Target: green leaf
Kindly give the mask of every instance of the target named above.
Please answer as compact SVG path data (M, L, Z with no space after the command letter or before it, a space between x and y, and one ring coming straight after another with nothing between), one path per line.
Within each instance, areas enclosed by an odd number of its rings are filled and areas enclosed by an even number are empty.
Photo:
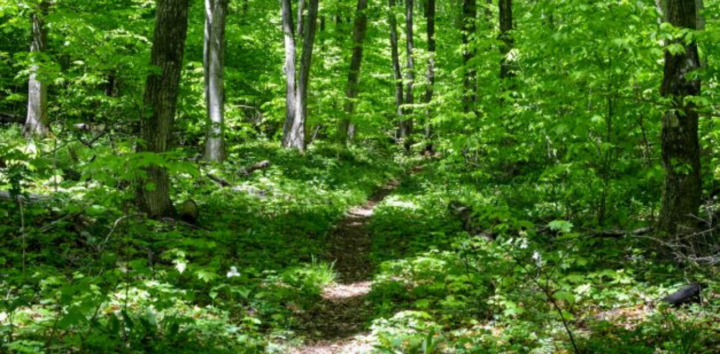
M203 281L206 283L208 283L213 280L217 278L218 276L215 271L204 269L198 269L196 272L198 279Z
M565 301L571 304L575 302L575 295L569 292L565 291L559 291L555 293L554 292L553 296L555 299Z
M563 233L570 233L574 225L570 222L563 220L557 220L550 222L548 225L552 231L559 231Z

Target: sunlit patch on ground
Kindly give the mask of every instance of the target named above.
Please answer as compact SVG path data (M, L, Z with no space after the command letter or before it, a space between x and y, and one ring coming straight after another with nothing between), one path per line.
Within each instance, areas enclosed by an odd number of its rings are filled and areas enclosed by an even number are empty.
M338 284L326 287L321 294L323 299L329 300L333 300L344 299L363 296L368 295L371 289L372 282L368 281L362 281L349 284Z
M384 203L388 206L403 209L410 209L414 210L419 208L419 206L413 202L401 200L399 197L393 196L391 196L386 199Z
M374 343L369 337L363 336L356 336L358 337L348 339L344 341L328 341L318 342L295 350L290 353L294 354L357 354L372 353L374 348Z
M347 213L351 216L369 217L373 215L373 208L371 207L361 206L363 207L357 207L352 209Z

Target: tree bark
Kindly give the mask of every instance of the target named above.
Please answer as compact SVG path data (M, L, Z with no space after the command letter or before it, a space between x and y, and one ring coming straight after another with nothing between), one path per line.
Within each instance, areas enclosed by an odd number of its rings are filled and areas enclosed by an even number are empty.
M138 145L138 152L162 153L167 151L175 115L181 70L183 62L184 44L187 32L188 19L188 0L157 0L156 25L154 32L151 60L152 65L159 68L161 72L148 74L144 96L144 104L150 112L140 121L140 135L141 141ZM164 167L156 166L151 166L144 169L146 174L145 178L138 187L138 204L141 210L147 213L151 217L170 216L174 215L175 211L169 196L170 183L168 172Z
M347 117L341 120L338 132L338 137L340 141L345 141L354 138L355 130L355 125L351 122L350 117L354 112L355 106L355 101L358 95L359 89L360 72L362 64L364 40L367 32L367 16L366 12L368 0L358 0L352 38L353 44L352 54L348 77L348 84L346 90L347 101L345 105L345 113Z
M514 46L514 41L510 33L513 29L512 6L512 0L498 0L499 12L499 20L500 34L499 38L503 43L500 49L502 56L501 62L500 79L506 79L514 76L513 60L507 57Z
M45 52L47 43L47 33L43 18L47 13L49 6L47 1L41 1L32 16L32 41L30 49L33 63L30 68L30 73L28 85L28 110L24 128L24 132L26 136L46 137L49 132L49 127L47 107L47 83L42 82L38 77L39 66L37 63L41 54Z
M405 0L406 4L406 80L405 105L410 105L414 104L414 96L413 89L415 77L414 69L414 57L413 53L414 49L413 18L414 4L414 0ZM405 108L404 118L401 122L400 131L400 139L406 139L405 145L409 146L409 138L413 131L412 108Z
M205 149L205 160L210 161L221 161L225 160L224 127L224 98L225 94L224 81L225 49L225 33L226 17L228 9L228 0L205 0L205 34L204 57L204 72L206 105L208 120Z
M297 21L297 31L296 31L298 36L303 36L303 15L305 7L305 0L298 0Z
M319 0L309 0L307 19L308 17L307 27L304 32L303 45L297 89L295 122L292 127L292 132L290 138L288 139L289 147L302 151L305 147L305 125L307 118L307 102L311 69L312 65L312 57L315 37L317 30L317 21L319 4Z
M285 56L285 64L284 69L286 77L286 116L284 128L283 145L285 148L293 147L298 138L295 134L296 126L296 93L295 40L293 30L292 7L291 0L282 0L282 24L284 36Z
M397 23L396 15L395 14L396 0L388 0L389 14L390 37L391 55L395 85L395 90L396 112L400 122L402 122L403 116L402 104L404 104L403 85L402 74L399 59L399 57Z
M666 237L673 237L682 233L692 232L697 226L697 219L701 198L701 168L698 135L698 114L695 104L686 100L689 96L698 96L701 92L700 80L692 77L692 72L700 67L697 44L694 42L686 43L684 38L678 38L672 42L685 46L683 52L673 54L667 49L665 54L664 77L660 94L671 99L673 106L662 118L662 130L661 141L663 165L665 172L661 210L658 228ZM694 30L698 26L696 0L668 0L665 15L667 21L676 27Z
M462 17L462 32L463 54L464 73L463 82L463 96L462 100L463 106L463 112L468 113L473 111L477 97L476 91L477 85L477 74L471 62L475 55L475 50L471 48L471 43L476 31L477 7L477 0L463 0Z
M426 139L430 140L432 137L432 126L430 122L431 114L430 104L433 98L435 79L435 71L434 73L435 61L436 44L435 35L435 16L436 4L435 0L427 0L425 12L426 16L426 30L429 56L426 75L428 83L426 88L424 100L426 105ZM428 143L426 150L431 152L433 151L433 147L432 143Z

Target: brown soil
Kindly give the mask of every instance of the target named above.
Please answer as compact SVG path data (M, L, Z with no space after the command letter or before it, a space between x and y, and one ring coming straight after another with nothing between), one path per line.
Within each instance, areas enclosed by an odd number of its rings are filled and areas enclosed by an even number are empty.
M371 316L371 304L365 299L372 286L372 264L369 258L372 244L371 236L367 226L376 205L380 202L397 187L397 182L393 181L384 186L369 199L366 204L351 209L343 220L339 222L329 238L329 251L328 260L334 261L334 268L338 276L337 282L323 289L322 298L301 317L302 321L298 334L306 338L306 345L295 350L294 354L336 354L367 353L372 350L371 344L361 336Z

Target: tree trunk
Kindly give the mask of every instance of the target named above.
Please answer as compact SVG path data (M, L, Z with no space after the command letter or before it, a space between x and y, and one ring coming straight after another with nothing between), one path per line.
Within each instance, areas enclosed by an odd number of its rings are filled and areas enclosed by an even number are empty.
M411 106L414 102L413 86L415 77L414 72L414 59L413 55L414 47L413 20L414 0L406 0L406 58L407 62L406 73L406 80L407 80L405 104ZM412 112L412 108L406 108L404 116L405 118L401 121L400 132L400 139L406 139L405 145L409 146L409 138L413 131L413 121L411 117Z
M346 91L347 101L345 107L346 118L342 119L339 126L338 135L340 141L354 138L355 128L349 117L353 114L355 107L355 101L358 95L359 89L360 72L362 63L363 51L363 44L367 30L367 17L366 13L367 5L367 0L358 0L352 38L353 42L352 54L348 78L348 84Z
M463 112L468 113L474 111L475 101L476 103L477 74L471 62L475 55L475 50L471 48L471 42L476 30L477 6L476 0L463 0L462 17L462 32L463 54L464 73L463 84Z
M208 121L205 150L205 160L210 161L223 161L225 157L224 134L224 98L225 94L224 83L225 43L225 27L228 8L228 0L205 0L205 32L204 65L205 92Z
M37 9L32 16L32 41L30 50L32 54L32 59L33 63L30 68L30 73L28 87L28 110L24 128L24 132L26 136L46 137L49 132L47 105L47 84L41 81L38 77L39 66L36 62L40 59L40 53L45 53L47 42L47 32L45 27L43 18L47 13L49 6L47 1L41 1Z
M705 19L703 15L701 13L704 9L704 4L703 0L695 0L696 4L696 11L697 15L696 20L697 24L696 26L696 30L704 30L705 28Z
M291 138L289 141L289 147L302 151L305 147L305 125L307 118L307 101L309 86L309 81L312 64L312 56L315 36L317 29L317 23L319 0L309 0L307 29L305 29L303 41L303 49L301 57L300 68L297 91L295 124L293 124Z
M298 0L297 22L297 36L303 36L303 15L305 7L305 0Z
M692 78L692 72L700 66L697 44L693 42L685 43L685 38L679 38L673 42L684 46L684 51L673 54L666 50L665 57L664 77L661 89L661 95L672 99L673 108L663 115L661 141L663 166L665 173L661 211L658 229L668 237L673 237L678 234L690 232L696 228L701 196L701 183L698 132L698 113L694 103L685 101L687 97L700 95L701 89L700 79ZM697 9L695 0L667 0L666 20L674 26L680 28L697 29Z
M292 7L291 0L282 0L282 24L284 36L285 56L285 64L284 69L286 77L286 116L284 128L283 146L289 148L294 146L298 139L296 135L297 128L296 125L296 92L295 43L293 30Z
M426 75L428 83L426 89L425 95L426 113L427 118L426 127L426 139L430 140L432 137L432 126L430 122L431 114L430 104L432 100L434 91L435 75L434 71L435 63L436 42L435 39L435 13L436 5L435 0L427 0L425 12L426 16L426 24L428 49L429 55ZM426 150L430 152L434 151L432 143L428 143Z
M142 141L138 145L138 152L162 153L168 151L168 144L173 127L174 117L176 109L180 78L183 61L184 46L187 30L188 0L157 0L156 20L151 57L151 65L160 69L159 73L148 74L144 96L144 104L149 112L140 122L140 137ZM170 183L168 173L164 167L156 166L151 166L144 169L146 177L138 187L138 206L151 217L169 216L174 215L175 211L169 196Z
M396 0L388 0L389 12L390 39L392 64L395 83L395 91L396 111L400 122L402 122L403 116L402 106L404 103L402 74L399 59L399 57L397 23L395 12L396 4Z
M503 43L500 49L502 56L501 62L500 79L506 79L514 76L513 60L507 57L514 45L514 41L510 33L513 29L512 6L512 0L498 0L499 12L499 20L500 34L499 38Z

